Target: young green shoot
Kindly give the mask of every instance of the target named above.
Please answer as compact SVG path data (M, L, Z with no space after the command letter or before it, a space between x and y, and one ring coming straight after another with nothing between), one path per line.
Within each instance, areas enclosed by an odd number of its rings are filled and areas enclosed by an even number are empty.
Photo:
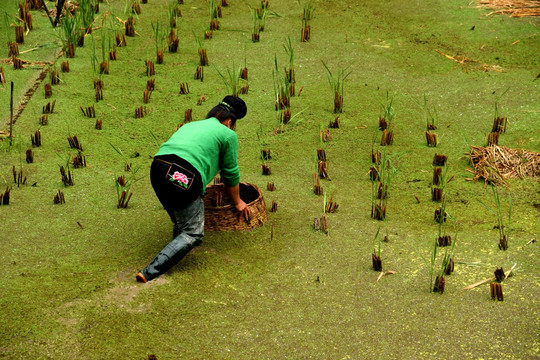
M348 76L351 74L352 70L348 71L350 65L344 68L338 67L337 72L335 76L323 60L322 63L327 72L327 78L332 91L334 96L334 113L341 113L343 105L344 83Z
M495 209L493 209L482 202L483 201L478 200L484 207L494 214L497 218L497 226L499 231L500 239L500 243L499 247L501 247L501 243L504 241L505 244L504 249L505 251L507 245L506 243L508 239L508 233L510 230L511 220L512 206L511 195L512 194L508 193L508 216L505 224L503 213L501 207L501 198L496 186L492 184L491 187L493 195L495 205Z
M433 290L433 277L435 273L435 268L438 248L438 244L437 240L433 240L433 247L431 251L429 261L419 252L420 257L421 257L428 272L429 276L429 287L431 293Z
M227 66L225 75L216 68L216 70L220 76L225 85L229 90L230 94L234 96L238 96L240 92L241 87L240 83L245 80L241 79L242 68L240 67L235 68L235 64L233 62L232 69Z
M499 111L498 113L499 108L498 104L499 104L500 99L507 93L510 88L509 86L506 90L504 90L502 94L495 98L494 104L495 110L495 112L494 117L497 118L499 117Z
M392 123L395 117L395 114L393 108L393 95L391 98L389 92L387 92L386 95L386 101L385 103L381 103L381 107L383 112L383 116L387 123L387 127L390 131Z
M160 20L156 20L156 23L152 22L151 25L154 36L154 40L156 48L156 52L162 51L164 47L164 40L166 36L165 29L163 25Z

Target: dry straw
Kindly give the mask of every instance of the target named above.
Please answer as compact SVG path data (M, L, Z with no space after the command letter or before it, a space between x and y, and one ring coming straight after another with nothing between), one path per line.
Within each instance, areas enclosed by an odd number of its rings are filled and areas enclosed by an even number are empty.
M474 169L468 169L466 170L474 174L473 178L468 179L469 181L473 180L484 179L484 181L498 185L502 185L506 184L506 179L517 177L522 178L528 176L536 177L540 175L540 152L531 151L520 149L512 149L505 147L493 146L487 147L471 146L470 157Z
M489 16L493 14L506 14L512 17L540 16L540 5L538 0L480 0L478 7L486 7L493 10L493 11L487 14Z

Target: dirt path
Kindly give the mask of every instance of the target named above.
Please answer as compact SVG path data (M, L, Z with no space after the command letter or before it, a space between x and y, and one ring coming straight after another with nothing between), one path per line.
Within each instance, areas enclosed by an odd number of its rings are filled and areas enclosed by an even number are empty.
M13 113L13 124L15 124L17 120L22 114L27 105L30 101L35 92L39 87L41 83L45 78L49 71L50 67L54 65L59 57L63 54L63 51L59 51L55 57L54 61L50 62L26 62L24 63L35 65L42 65L39 72L30 83L33 84L27 88L18 106L15 107ZM10 119L7 119L6 125L10 125ZM9 62L9 59L5 59L1 62Z

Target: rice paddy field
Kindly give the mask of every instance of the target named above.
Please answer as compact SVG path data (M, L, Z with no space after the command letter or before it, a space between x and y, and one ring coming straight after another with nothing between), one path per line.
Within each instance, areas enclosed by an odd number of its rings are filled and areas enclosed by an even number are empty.
M540 37L537 2L486 2L463 0L358 1L150 0L67 1L55 28L56 1L44 1L50 14L32 1L3 0L0 36L0 247L0 359L540 359L540 262L538 258L540 145ZM151 188L148 169L157 150L184 122L201 120L226 95L238 93L248 106L247 116L237 122L241 181L257 186L264 196L267 220L248 231L206 231L204 241L164 276L142 285L134 277L171 240L172 224Z

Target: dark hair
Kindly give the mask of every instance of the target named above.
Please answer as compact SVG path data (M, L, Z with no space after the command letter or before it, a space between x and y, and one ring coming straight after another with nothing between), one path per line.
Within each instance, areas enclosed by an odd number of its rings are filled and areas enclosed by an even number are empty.
M235 128L236 120L244 117L247 112L247 108L245 102L241 98L234 96L229 95L224 98L220 103L211 109L207 116L207 118L213 117L217 118L221 122L231 118L231 128L234 129Z
M231 119L231 128L235 129L234 128L236 123L236 115L232 112L229 111L225 109L221 106L219 105L215 105L209 112L206 117L206 118L210 118L212 117L216 118L221 122L222 122L228 119Z

